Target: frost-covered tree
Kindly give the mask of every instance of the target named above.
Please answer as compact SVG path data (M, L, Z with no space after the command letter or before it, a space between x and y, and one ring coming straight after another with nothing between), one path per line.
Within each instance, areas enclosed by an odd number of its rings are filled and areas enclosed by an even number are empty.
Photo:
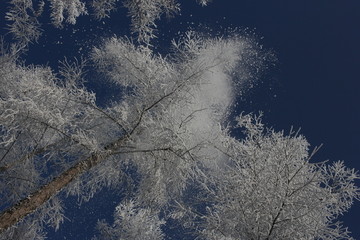
M297 133L292 132L288 135L264 127L259 118L251 115L246 115L238 118L239 127L244 127L245 138L240 141L230 138L222 144L222 151L229 157L223 167L211 177L206 176L204 186L213 186L204 190L209 193L212 204L207 206L204 218L202 233L205 239L350 239L348 230L341 225L337 218L349 209L355 199L359 200L360 195L358 187L354 185L354 180L360 177L351 169L347 169L341 161L328 165L324 162L317 163L311 162L314 152L309 155L309 145L305 138Z
M68 194L76 194L86 201L104 186L118 186L124 174L122 165L133 164L142 178L135 196L136 202L155 211L163 208L173 199L181 195L188 180L202 173L201 165L213 165L218 161L209 146L212 141L216 141L222 133L220 124L232 100L232 92L230 76L240 59L245 59L251 44L244 38L206 40L197 37L190 32L183 40L174 44L174 55L165 58L152 52L148 47L136 46L128 40L114 38L107 41L102 47L94 49L92 58L95 65L108 77L109 81L124 88L121 100L103 108L96 105L94 94L88 92L81 84L81 69L64 61L61 69L62 79L57 78L49 68L37 67L26 67L15 63L11 55L3 53L1 69L1 176L2 180L1 190L6 198L1 208L9 208L1 214L0 225L2 230L7 229L29 214L38 209L38 221L43 222L49 209L40 207L49 199L56 202L56 194L63 190ZM53 215L55 225L61 220L62 212L58 204L54 204L54 211L58 216Z
M261 66L264 56L250 39L238 36L210 39L188 32L180 41L173 41L171 55L159 55L149 45L150 39L154 37L155 21L164 13L170 14L178 11L177 2L169 0L129 0L124 2L132 19L133 31L139 34L137 43L128 38L113 37L92 50L89 62L63 60L57 73L49 67L25 65L19 56L24 44L39 36L37 18L43 10L44 1L14 0L7 16L13 23L9 29L20 39L20 46L12 45L9 49L1 48L0 61L0 213L0 239L45 239L44 227L49 225L59 229L67 213L62 207L62 203L68 196L75 195L82 201L89 201L100 189L129 187L128 193L115 210L113 223L98 221L99 239L163 239L166 235L162 231L170 219L200 238L211 239L351 239L336 218L349 209L355 199L359 199L359 190L353 181L359 177L353 170L346 169L340 161L332 165L312 162L308 143L302 135L291 133L286 135L264 127L258 118L247 115L238 117L238 126L245 129L243 136L233 137L226 123L238 89L244 85L253 66ZM96 103L96 94L89 91L84 85L86 64L103 76L105 85L119 89L119 99L104 106ZM73 24L78 16L88 13L85 1L49 0L53 24L59 27L64 21ZM116 0L95 0L91 2L96 18L107 17L116 6ZM198 3L205 5L208 1L202 0Z
M131 19L132 32L136 34L138 41L149 44L151 39L155 37L156 21L164 14L171 16L180 10L180 6L176 0L125 0L121 1L117 0L93 0L89 1L79 0L11 0L9 9L6 18L9 22L9 30L19 42L26 45L30 42L36 41L41 35L41 24L39 21L39 16L49 14L52 25L58 28L62 28L64 23L71 24L75 24L78 17L82 15L86 15L90 12L97 20L104 18L109 17L111 12L115 11L119 7L120 3L128 9L128 14ZM197 2L205 7L211 0L198 0ZM48 4L51 13L43 13Z

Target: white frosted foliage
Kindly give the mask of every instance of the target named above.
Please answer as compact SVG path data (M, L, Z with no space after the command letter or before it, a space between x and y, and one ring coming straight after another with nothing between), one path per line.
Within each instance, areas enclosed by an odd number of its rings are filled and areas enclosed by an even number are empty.
M265 129L259 118L248 115L238 117L240 127L245 127L246 138L242 141L230 140L227 145L230 166L215 174L213 179L214 183L213 194L215 205L208 209L207 221L203 233L207 239L220 239L224 238L237 239L351 239L347 230L337 221L337 217L347 211L354 200L358 200L360 196L358 187L354 186L354 180L360 178L353 170L345 168L342 162L336 162L331 165L323 163L311 163L312 154L309 154L309 145L304 137L293 132L288 135L269 129Z
M110 226L104 222L98 222L98 228L101 234L98 239L102 239L106 240L110 239L131 240L160 240L165 238L162 232L161 227L165 222L159 219L156 212L154 213L149 209L139 208L134 201L129 201L121 205L117 206L114 214L114 224Z
M4 46L0 46L0 192L3 197L0 202L0 239L45 239L46 224L57 230L68 214L61 204L70 195L76 195L80 203L92 200L101 190L120 192L122 196L114 212L114 221L110 224L100 220L98 239L148 240L168 238L163 230L174 224L198 239L230 240L237 239L351 239L347 230L338 220L339 216L349 210L355 200L359 200L359 189L354 182L360 177L354 170L346 168L341 160L332 164L313 162L311 148L305 137L296 132L285 133L266 128L260 118L251 114L237 116L234 128L230 118L233 104L243 89L260 73L268 55L248 37L236 36L208 38L190 31L177 41L172 41L171 54L159 54L151 44L156 35L156 21L164 15L172 15L179 11L180 6L176 0L120 0L129 11L133 33L137 34L137 40L125 37L112 37L93 49L89 61L63 59L56 73L49 67L25 65L19 56L24 50L28 42L36 40L40 34L38 18L44 10L49 9L53 25L60 28L64 23L75 24L78 17L87 14L90 6L96 19L108 17L117 6L117 0L59 0L37 1L36 7L32 0L11 0L7 20L11 21L10 30L21 44L13 45L8 52ZM95 93L86 88L86 70L97 71L94 75L104 87L118 89L117 96L111 96L103 102L97 102ZM234 137L232 130L242 129L243 133ZM211 1L197 0L203 6Z

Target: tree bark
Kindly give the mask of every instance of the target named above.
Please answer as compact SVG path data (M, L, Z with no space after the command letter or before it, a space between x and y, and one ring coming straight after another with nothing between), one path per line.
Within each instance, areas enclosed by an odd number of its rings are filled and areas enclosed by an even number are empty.
M6 230L28 215L33 212L39 207L65 187L73 180L78 177L82 174L98 164L105 159L111 154L111 150L110 152L104 154L94 153L89 157L81 161L58 176L25 199L19 201L18 203L4 211L0 216L0 234Z

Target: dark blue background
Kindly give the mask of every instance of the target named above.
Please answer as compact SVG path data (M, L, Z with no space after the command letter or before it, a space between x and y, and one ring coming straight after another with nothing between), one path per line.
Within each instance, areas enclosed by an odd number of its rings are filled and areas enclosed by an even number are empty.
M282 0L215 0L209 6L204 8L197 5L194 0L183 0L181 16L177 16L173 19L163 20L159 25L159 39L154 42L160 52L166 52L171 38L175 37L190 27L196 30L211 32L216 35L230 28L238 28L255 34L261 45L275 53L278 59L275 66L263 75L256 86L248 91L239 102L236 111L264 111L264 121L276 129L289 131L292 125L296 129L301 128L301 133L305 135L313 147L324 144L319 153L315 156L315 160L344 160L347 166L360 170L359 154L360 144L359 140L360 128L360 82L360 2L356 0L300 0L296 1ZM129 35L129 20L124 9L121 9L110 18L102 22L90 21L88 16L81 17L77 26L67 26L61 31L44 24L45 31L38 44L32 45L27 56L27 63L46 63L52 67L65 56L75 56L86 55L93 45L100 44L102 39L116 34L120 36ZM68 234L65 229L56 234L51 234L49 239L89 239L93 233L91 229L97 217L87 222L85 213L96 216L102 212L110 212L104 197L102 197L75 214L81 223L71 222L72 232ZM354 239L360 239L360 231L358 224L360 217L360 204L356 203L349 213L342 218L353 233ZM99 92L99 101L116 94L116 92L101 87L102 84L93 79L88 86ZM77 205L69 204L69 210L75 211ZM3 29L4 22L2 14L1 25ZM4 10L2 1L0 11Z

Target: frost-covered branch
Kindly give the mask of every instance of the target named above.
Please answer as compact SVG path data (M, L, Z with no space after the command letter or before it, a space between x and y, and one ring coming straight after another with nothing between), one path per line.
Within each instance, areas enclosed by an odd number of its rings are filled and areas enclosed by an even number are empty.
M156 37L156 22L164 14L168 17L172 16L180 11L180 6L176 0L125 0L121 1L117 0L93 0L89 1L79 0L11 0L9 10L6 14L6 20L9 21L9 30L13 35L15 39L25 45L38 40L41 34L41 26L39 19L43 14L44 9L47 9L46 5L49 4L50 13L49 13L52 25L58 28L62 28L64 24L76 24L77 18L83 15L87 15L90 9L92 10L91 14L96 19L101 19L106 18L119 7L120 3L128 9L128 15L131 19L131 29L133 33L137 35L137 39L141 44L149 45L151 40ZM197 0L198 3L205 7L210 1L208 0Z
M98 228L100 232L100 236L96 239L100 240L119 239L147 240L160 240L164 239L164 235L160 227L166 222L160 220L157 213L149 209L138 207L135 201L129 201L120 205L116 207L114 218L114 222L110 227L106 222L102 221L98 222Z

